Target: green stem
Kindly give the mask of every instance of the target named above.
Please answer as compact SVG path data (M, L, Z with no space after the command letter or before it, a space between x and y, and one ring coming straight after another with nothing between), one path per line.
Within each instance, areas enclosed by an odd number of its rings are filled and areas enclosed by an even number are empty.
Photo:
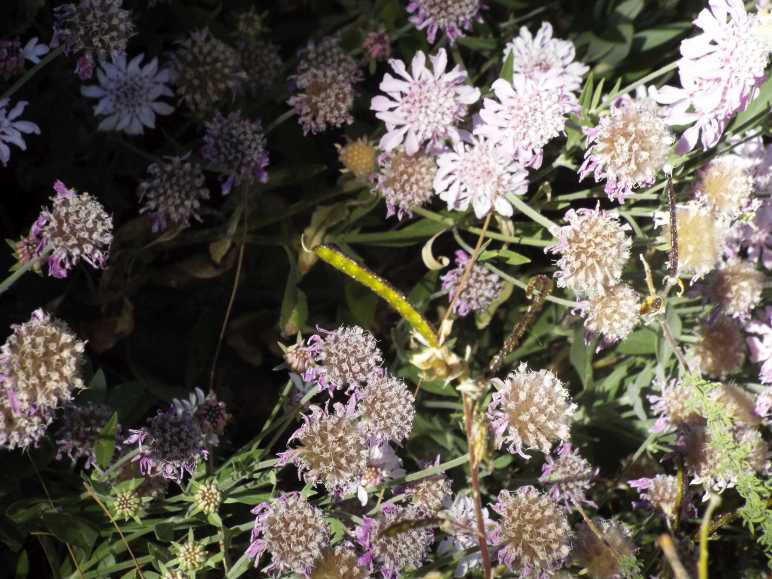
M37 258L35 259L31 259L23 264L23 265L14 271L0 283L0 295L1 295L10 289L13 284L37 264L41 263L41 258Z
M646 84L653 80L658 78L674 70L678 67L679 61L677 60L660 68L638 80L622 88L616 96L620 96L633 91L637 88ZM603 106L599 107L603 109Z
M29 70L4 92L0 97L0 101L9 98L25 85L36 73L52 61L58 56L63 53L63 47L60 46L50 52L33 67Z
M497 268L488 262L482 264L482 266L495 273L503 279L524 290L527 290L528 284L508 274ZM545 298L545 300L565 307L575 308L579 305L577 302L568 300L550 295Z
M265 131L265 135L267 135L277 128L286 121L295 115L295 109L290 109L278 117L266 127Z
M508 194L507 198L514 207L533 221L543 226L552 234L559 229L558 225L532 208L520 197L512 194Z

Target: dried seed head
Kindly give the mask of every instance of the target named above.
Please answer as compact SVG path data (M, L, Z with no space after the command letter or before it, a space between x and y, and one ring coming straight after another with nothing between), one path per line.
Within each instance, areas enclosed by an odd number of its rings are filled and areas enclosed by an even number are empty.
M193 113L202 114L212 111L218 104L232 94L244 82L246 75L243 70L238 52L210 34L207 28L191 32L188 38L181 41L174 55L177 92Z
M647 502L655 508L662 510L667 517L673 517L675 510L678 493L678 479L674 476L660 474L652 478L644 478L628 481L629 486L637 489L642 500Z
M188 227L192 220L202 221L199 214L201 201L209 198L209 191L205 184L205 179L201 166L197 163L187 160L187 156L176 156L150 165L147 170L148 177L139 184L138 195L143 204L140 213L151 213L154 231L161 231L170 226Z
M177 554L180 570L188 572L192 572L201 568L207 560L207 553L202 544L196 542L191 539L178 547Z
M13 411L12 407L13 401L9 398L7 390L0 389L0 447L10 450L18 448L25 450L31 446L36 446L53 420L53 410L43 407L31 407L27 410Z
M62 460L66 455L74 465L84 458L84 469L88 470L96 464L95 445L103 429L111 418L113 414L113 409L103 404L88 402L80 406L70 405L63 410L61 425L55 434L57 448L57 459ZM120 425L115 432L116 442L120 441ZM116 444L116 449L121 445Z
M11 325L12 333L0 349L0 379L12 413L18 415L32 411L53 409L70 400L75 392L85 387L82 378L85 343L77 339L65 323L50 316L41 309L36 309L28 322Z
M698 341L692 351L693 357L697 367L702 374L722 380L741 369L746 357L746 347L743 334L739 325L733 320L724 316L720 316L711 323L703 324L698 337Z
M194 497L195 505L205 514L209 514L216 513L219 509L222 497L221 493L217 486L216 481L212 480L200 485L196 491Z
M562 254L557 263L559 270L555 275L559 287L567 287L582 295L592 297L605 293L606 289L619 283L623 268L629 257L632 242L627 232L631 227L627 224L622 224L616 215L602 210L585 208L566 212L565 219L569 224L560 228L556 235L559 242L547 248L545 251Z
M453 495L452 490L452 483L446 473L443 472L436 475L424 478L407 486L404 491L411 501L413 505L430 513L436 513L443 509L450 507ZM424 468L440 465L440 456L438 455L433 463L428 463L421 465Z
M117 517L126 520L135 517L138 513L141 506L141 498L132 490L117 492L112 501L112 509L116 516Z
M356 552L349 545L338 545L325 550L315 564L313 569L310 574L310 579L366 579L370 575L367 569L359 565Z
M311 504L298 493L284 493L271 502L258 505L252 511L256 518L247 555L255 560L256 566L262 553L267 550L273 561L263 572L269 573L273 571L279 574L297 573L308 576L315 562L319 560L330 541L330 529L325 521L323 512Z
M701 172L695 190L695 197L713 211L717 216L732 219L738 216L747 206L753 193L753 177L746 169L743 160L733 155L724 155L713 159L708 164Z
M340 161L344 167L343 172L349 172L358 178L367 178L375 171L376 167L377 153L376 149L368 139L363 137L349 142L343 146L338 146L338 153Z
M591 332L603 335L607 339L613 342L625 339L634 329L640 318L640 302L638 293L626 284L622 283L609 288L604 294L600 294L588 300L584 308L586 313L585 328Z
M570 551L570 544L572 533L564 510L548 495L539 493L533 486L522 486L513 493L503 489L498 496L498 500L492 508L500 517L499 526L492 539L492 543L504 545L498 552L499 562L505 565L512 571L520 573L522 577L546 575L560 568Z
M358 407L364 431L370 438L380 442L389 441L400 444L407 438L412 429L415 416L415 398L403 381L394 377L385 371L377 371L371 374L365 386L358 395Z
M537 372L529 371L524 363L504 380L496 379L491 380L498 390L493 395L488 410L488 415L498 448L507 443L510 452L529 458L525 451L536 449L548 454L555 443L568 441L570 434L570 424L576 407L570 400L569 395L562 383L552 372L543 369Z
M574 556L578 564L586 569L588 576L594 579L616 579L623 576L623 570L624 560L635 556L635 548L631 540L631 531L622 523L600 518L594 518L592 522L596 530L601 534L602 538L597 536L586 522L582 522L576 529L576 543L574 547Z
M749 318L752 310L761 303L765 280L764 274L756 269L753 264L745 261L738 261L722 268L715 272L708 293L712 302L720 304L722 312L731 317L742 320Z
M370 571L379 570L385 578L398 578L403 571L411 571L420 567L428 555L434 538L434 532L424 522L431 517L424 511L415 507L406 507L390 504L383 507L379 518L375 519L365 516L362 523L355 530L356 540L365 552L361 560L367 561L370 565Z
M727 240L728 228L724 221L716 218L707 208L694 201L676 207L676 218L678 237L678 275L690 276L694 279L699 279L714 269L718 263ZM671 227L667 226L663 235L669 244Z
M460 316L465 316L472 312L480 312L486 310L491 304L503 292L503 284L499 276L475 262L472 267L463 287L453 306L454 313ZM470 256L465 252L460 250L456 252L456 267L449 271L441 277L443 291L447 293L449 301L453 300L457 293L464 275Z
M539 481L543 484L549 486L549 493L552 498L568 506L583 503L593 504L586 496L591 486L593 477L597 474L597 470L573 448L570 443L563 443L559 449L555 460L551 455L547 456Z
M314 484L323 484L328 491L335 493L345 492L353 489L361 479L367 467L368 451L367 439L356 418L356 414L353 397L347 406L338 403L334 404L334 413L316 406L312 406L308 415L304 416L304 423L289 439L289 443L297 442L297 446L281 454L280 464L293 463L307 482Z
M413 155L408 155L403 149L399 148L391 152L381 154L378 158L379 171L376 177L375 191L383 197L387 205L387 217L397 214L399 219L412 215L412 209L426 205L432 197L434 192L433 185L437 170L435 157L419 151Z
M320 330L320 334L311 337L310 342L317 355L317 360L321 366L318 370L319 380L331 393L334 389L353 388L368 381L369 376L382 365L382 355L374 336L359 326L342 326L333 331Z

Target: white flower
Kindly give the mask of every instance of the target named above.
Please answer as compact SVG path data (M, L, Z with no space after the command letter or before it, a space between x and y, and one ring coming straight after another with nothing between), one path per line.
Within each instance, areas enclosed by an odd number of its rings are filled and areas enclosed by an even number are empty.
M479 100L480 90L464 84L468 74L458 66L446 73L447 54L442 48L436 55L430 56L431 70L426 65L426 54L419 50L413 58L410 73L402 61L391 58L389 62L399 79L386 72L379 88L388 96L378 95L371 100L371 109L376 111L376 117L385 121L387 132L380 141L380 148L389 153L404 142L406 153L414 155L427 140L431 146L438 146L447 138L456 144L460 139L458 124L466 114L468 106Z
M482 218L492 209L506 217L511 217L514 210L505 196L509 194L522 195L526 193L528 184L526 171L501 147L484 138L471 137L468 142L460 141L455 143L451 151L441 154L437 161L439 168L434 181L435 192L447 203L449 209L465 211L471 204L477 217Z
M7 110L10 104L9 99L0 99L0 161L5 167L10 159L10 149L9 144L13 144L23 150L26 150L26 144L24 140L23 134L40 134L40 128L34 123L27 121L17 120L23 112L29 102L20 100L10 111Z
M475 134L484 136L493 142L501 145L522 164L538 168L541 164L543 147L552 139L560 135L564 129L567 115L578 110L578 104L575 96L561 89L561 81L558 77L544 78L537 82L529 79L522 75L515 75L511 84L503 79L496 80L491 87L497 100L486 98L479 115L482 122L474 130Z
M172 113L174 108L166 102L158 100L162 97L172 97L173 93L168 85L171 81L171 71L167 68L159 68L158 60L154 58L143 67L144 54L139 54L127 63L125 55L118 55L113 57L111 62L100 60L97 70L98 85L82 86L81 93L86 97L99 99L94 111L95 116L105 116L97 128L101 131L121 131L131 135L143 134L145 127L154 128L156 115L167 115Z
M23 57L27 60L34 64L39 64L41 57L45 56L50 50L49 46L43 43L38 43L38 37L32 37L21 50Z
M513 73L522 75L531 80L541 81L546 78L559 79L561 88L566 91L577 91L580 87L583 77L589 69L585 64L574 61L575 55L575 48L572 42L565 40L553 38L553 28L549 22L543 22L535 36L524 26L520 29L520 35L515 37L505 46L504 53L505 60L511 52L513 56Z

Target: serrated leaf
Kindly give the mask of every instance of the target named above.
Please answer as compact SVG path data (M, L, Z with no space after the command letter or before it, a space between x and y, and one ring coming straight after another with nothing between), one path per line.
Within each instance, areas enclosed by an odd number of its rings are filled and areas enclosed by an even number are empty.
M98 466L103 469L107 468L112 460L116 443L116 435L118 419L118 413L114 411L110 419L101 430L94 446Z

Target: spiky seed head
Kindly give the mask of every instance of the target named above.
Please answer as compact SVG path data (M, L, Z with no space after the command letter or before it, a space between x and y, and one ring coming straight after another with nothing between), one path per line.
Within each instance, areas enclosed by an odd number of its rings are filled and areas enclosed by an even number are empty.
M413 505L430 513L436 513L451 506L453 494L451 481L447 474L443 472L432 476L424 478L414 483L409 484L404 490L405 494L409 497ZM435 461L422 464L422 468L426 468L440 465L440 456L438 455Z
M529 371L527 365L523 363L504 380L496 379L492 380L498 391L493 393L491 402L488 409L488 417L494 434L497 448L507 443L510 452L529 458L526 451L534 449L548 454L555 443L564 442L569 438L571 421L576 408L562 382L549 370Z
M408 437L412 429L415 416L415 398L404 382L385 371L374 371L370 376L365 387L358 393L358 408L365 433L374 440L401 443Z
M321 367L319 371L320 381L331 391L335 389L350 388L366 383L370 375L382 365L383 358L374 336L369 332L358 326L342 326L332 332L322 330L319 335L312 336L311 340L317 353L317 360Z
M199 486L195 493L194 498L195 505L205 514L209 514L216 513L219 509L222 497L215 480L211 480Z
M207 559L207 553L202 544L194 541L191 539L179 546L177 552L177 556L179 563L179 567L182 571L191 572L198 570L203 566Z
M543 484L549 486L549 494L556 500L568 506L583 503L592 504L586 496L591 486L592 480L597 473L596 469L574 449L570 443L563 443L559 449L556 458L548 455L539 480Z
M42 407L31 408L14 412L11 399L5 389L0 389L0 447L10 450L18 448L25 450L30 447L36 446L42 438L53 419L53 410Z
M351 172L355 177L362 178L367 178L376 170L377 150L367 138L363 137L349 142L343 146L337 145L339 159L344 168L343 172Z
M725 315L741 320L748 319L753 309L761 303L763 290L766 279L764 274L756 269L753 264L746 261L738 261L722 268L715 272L709 290L709 295L713 303L719 304L722 311Z
M453 311L456 315L465 316L472 312L481 312L487 309L502 292L504 287L500 277L483 266L476 263L472 265L468 276L465 278L465 274L470 257L466 252L459 250L456 254L456 266L441 277L443 291L447 294L449 303L455 298L453 305ZM465 279L463 287L461 285L461 279ZM459 288L461 290L456 298Z
M132 490L126 490L116 493L112 501L112 509L116 516L117 517L126 520L135 517L138 513L141 506L141 498Z
M701 172L695 188L695 197L709 208L718 216L732 219L738 216L747 205L753 193L753 178L742 159L733 155L723 155L711 160Z
M698 370L704 375L722 380L740 370L746 359L746 347L743 333L738 323L732 319L725 316L720 316L711 322L703 324L698 335L698 340L693 349L692 354Z
M435 157L423 152L418 152L413 155L408 155L402 148L386 153L381 154L378 158L378 173L376 179L375 191L383 197L387 206L387 217L397 215L399 219L411 216L414 209L426 205L432 197L434 192L434 180L438 170Z
M248 186L258 182L265 183L268 178L267 167L270 160L266 148L266 138L260 121L242 117L241 113L237 111L224 115L218 111L205 125L206 130L201 154L212 166L228 176L223 185L223 193L228 193L234 185L242 183Z
M522 486L514 492L503 490L499 493L497 502L491 507L500 517L499 526L492 539L492 543L503 545L498 554L500 563L506 565L511 571L519 573L524 577L547 575L561 566L570 552L572 533L564 510L549 496L541 493L531 486Z
M359 564L357 554L350 545L336 545L325 550L315 564L310 574L310 579L365 579L370 576L367 569Z
M607 339L613 342L625 339L633 330L640 320L640 300L638 294L629 285L622 283L608 289L604 294L600 294L588 300L585 304L584 310L586 315L585 322L585 328L591 332L602 335Z
M631 540L631 531L622 523L601 518L594 518L591 523L600 534L600 538L585 521L576 528L576 542L574 546L574 556L578 565L585 568L589 577L593 579L616 579L622 577L624 560L634 556L635 548Z
M658 433L671 431L679 428L702 423L703 419L696 408L688 402L693 398L692 388L684 382L676 380L672 380L661 384L660 395L651 395L647 398L652 403L652 407L658 418L652 430Z
M250 558L254 558L257 566L261 554L266 550L270 555L273 562L263 571L267 573L274 571L279 574L297 573L308 576L315 563L322 555L323 550L329 546L331 533L321 510L311 504L298 493L284 493L271 502L263 503L251 510L256 517L247 554Z

